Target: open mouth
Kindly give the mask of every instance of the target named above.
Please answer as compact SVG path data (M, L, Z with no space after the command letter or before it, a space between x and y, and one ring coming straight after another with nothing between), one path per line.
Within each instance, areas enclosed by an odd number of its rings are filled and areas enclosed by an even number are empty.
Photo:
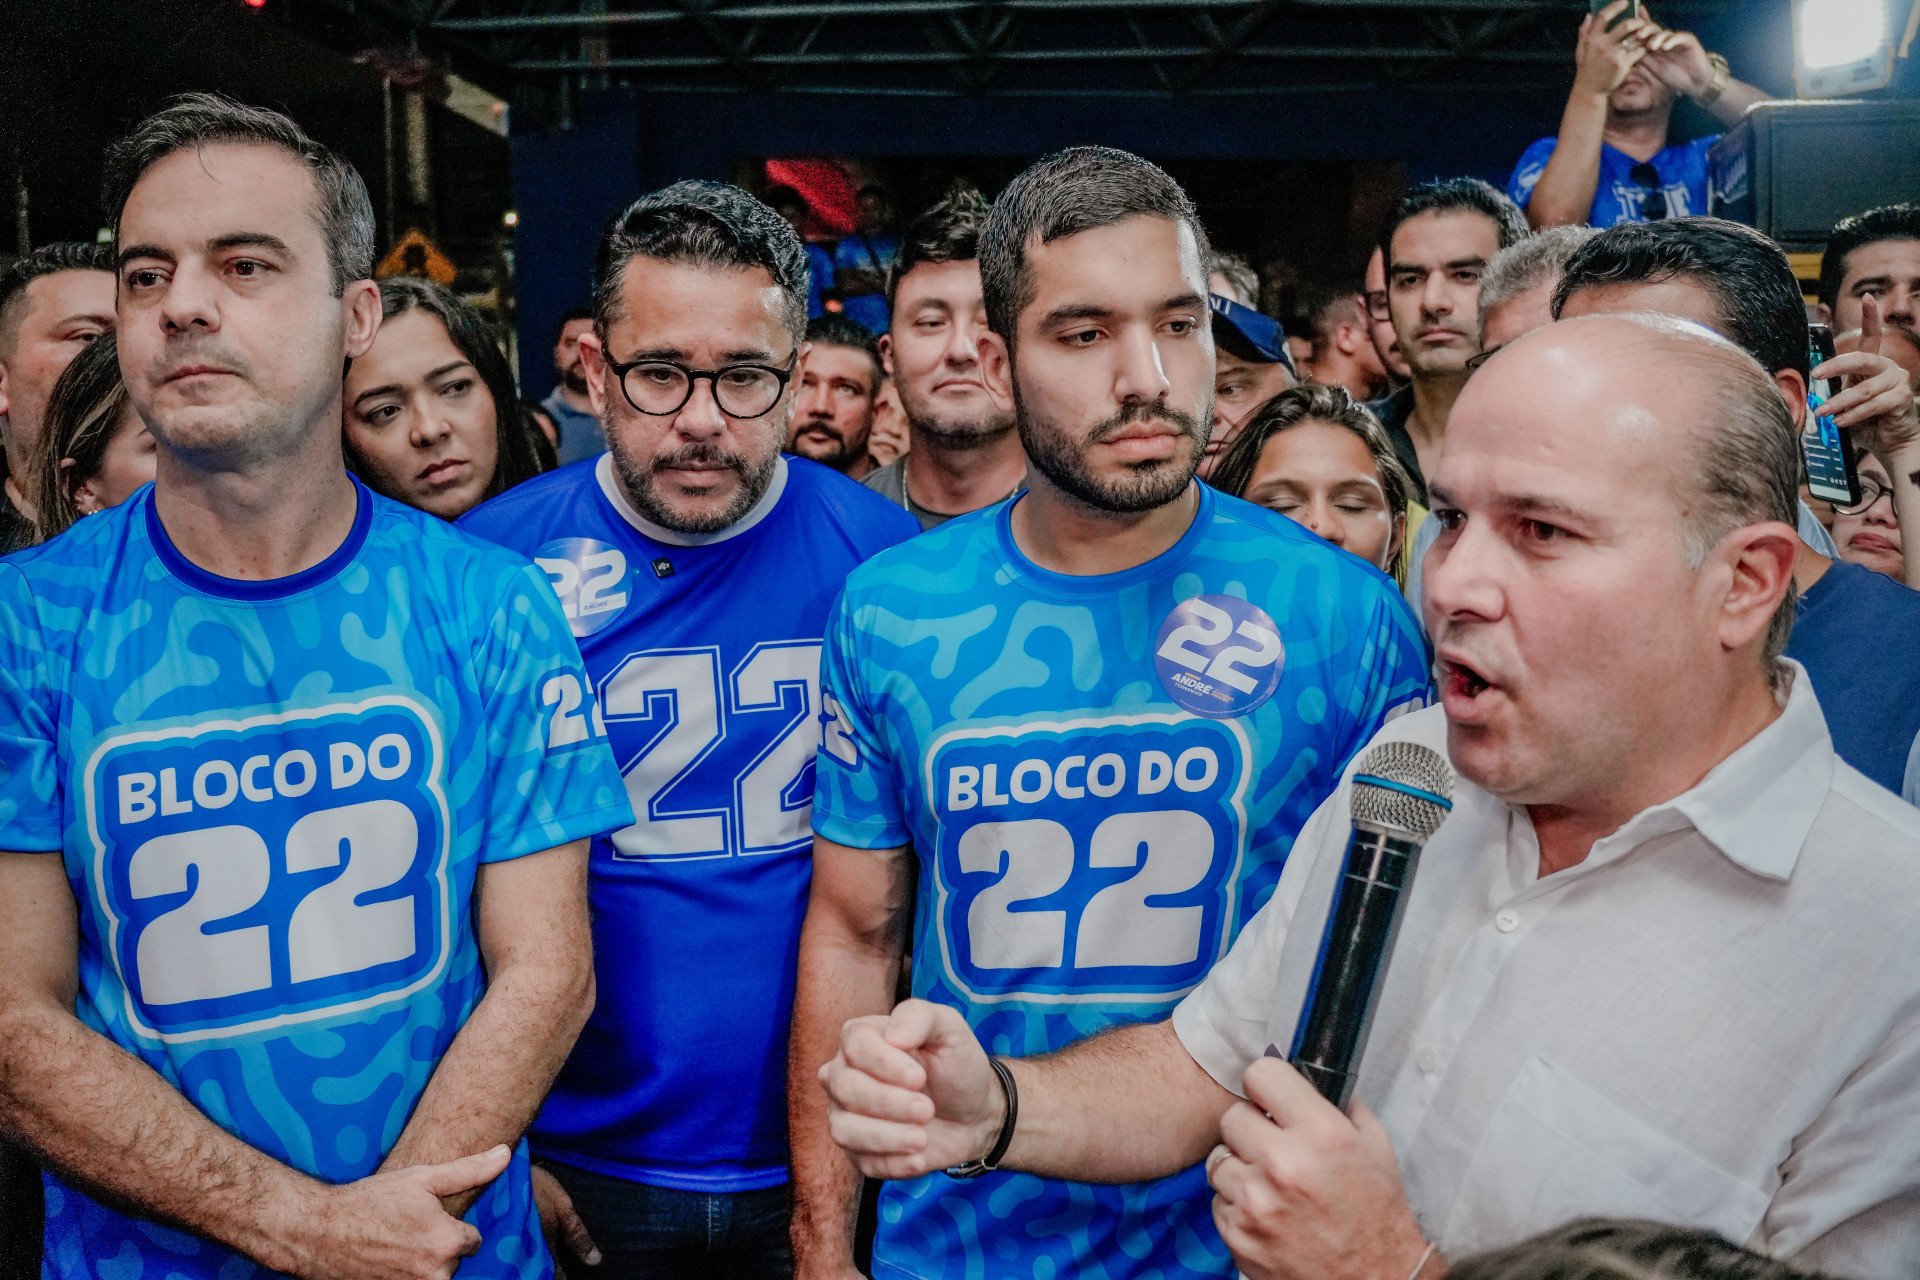
M1471 702L1492 687L1492 683L1473 667L1455 660L1441 660L1444 691L1449 697Z

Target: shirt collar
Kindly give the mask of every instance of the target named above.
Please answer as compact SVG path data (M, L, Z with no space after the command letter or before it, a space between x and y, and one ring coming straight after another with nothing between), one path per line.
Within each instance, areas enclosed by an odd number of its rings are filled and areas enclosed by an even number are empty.
M1733 862L1754 874L1781 881L1788 880L1830 789L1838 765L1829 730L1805 669L1798 662L1782 659L1792 681L1780 716L1708 773L1694 788L1640 816L1644 820L1667 810L1683 818Z
M612 455L608 452L601 455L595 466L596 480L607 501L624 520L645 536L661 544L684 546L702 546L720 543L747 532L764 520L774 509L783 494L788 476L788 463L785 455L776 455L774 473L766 491L740 519L722 529L709 533L691 533L668 529L648 519L632 506L614 471Z

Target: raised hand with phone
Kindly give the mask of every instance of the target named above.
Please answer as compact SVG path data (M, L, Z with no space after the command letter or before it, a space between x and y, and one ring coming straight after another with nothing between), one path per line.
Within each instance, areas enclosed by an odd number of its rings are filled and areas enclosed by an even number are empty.
M1714 138L1669 144L1671 110L1680 96L1688 96L1724 123L1733 123L1765 93L1734 78L1724 58L1709 52L1694 34L1665 28L1636 0L1591 0L1574 48L1575 75L1558 134L1535 142L1521 158L1509 183L1509 195L1524 207L1536 228L1587 223L1600 227L1706 213L1706 151Z
M1832 381L1838 387L1821 408L1842 431L1849 447L1864 446L1884 467L1892 483L1892 498L1906 558L1905 579L1907 586L1920 588L1920 402L1915 399L1909 374L1883 350L1887 331L1878 298L1864 298L1860 329L1857 336L1844 335L1852 349L1827 359L1811 370L1815 381Z

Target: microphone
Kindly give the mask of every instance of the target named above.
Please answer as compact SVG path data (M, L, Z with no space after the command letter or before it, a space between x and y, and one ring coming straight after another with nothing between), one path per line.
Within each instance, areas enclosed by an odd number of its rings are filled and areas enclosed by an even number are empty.
M1345 1110L1358 1073L1383 978L1421 849L1451 811L1452 770L1437 752L1415 743L1391 742L1376 747L1360 760L1351 788L1352 834L1289 1061L1329 1100Z

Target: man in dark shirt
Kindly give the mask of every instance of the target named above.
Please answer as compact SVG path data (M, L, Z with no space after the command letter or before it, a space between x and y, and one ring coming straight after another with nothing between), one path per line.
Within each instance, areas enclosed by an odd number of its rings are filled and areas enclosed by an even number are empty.
M43 246L0 271L0 444L5 454L0 460L0 555L34 542L29 471L40 436L42 417L57 378L85 345L113 328L114 290L110 251L104 246L67 241Z
M1425 474L1439 456L1448 415L1467 378L1469 362L1479 353L1478 282L1493 256L1529 234L1524 216L1506 197L1479 179L1459 178L1416 186L1399 204L1385 238L1387 303L1398 345L1412 373L1408 386L1368 406L1384 424L1400 459L1415 482L1415 501L1426 504Z

